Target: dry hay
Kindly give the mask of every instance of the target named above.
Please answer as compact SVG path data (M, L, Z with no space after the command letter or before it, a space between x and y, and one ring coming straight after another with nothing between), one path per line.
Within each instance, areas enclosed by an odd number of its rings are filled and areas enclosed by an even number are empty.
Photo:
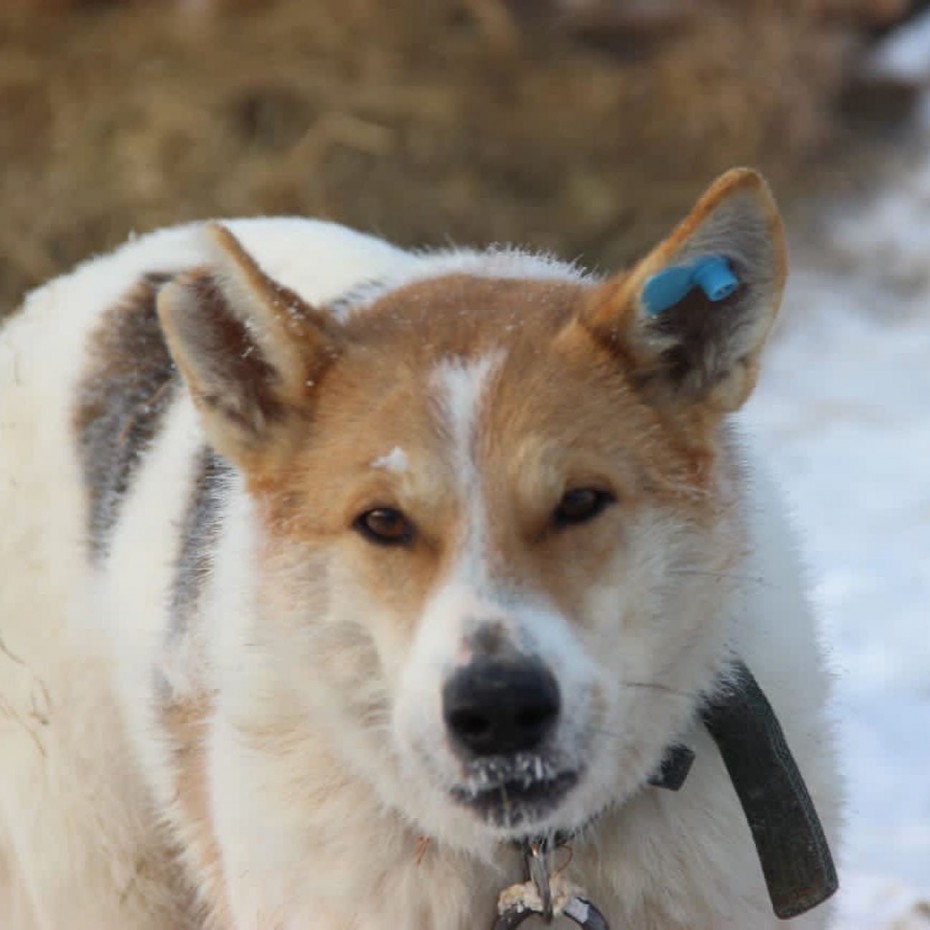
M333 218L410 245L501 240L525 242L607 266L626 261L666 227L713 174L737 162L759 165L786 191L829 127L829 108L842 82L849 35L812 0L699 0L696 14L650 32L606 28L577 35L557 18L526 14L532 4L504 6L501 0L281 0L247 12L197 16L193 0L115 6L97 1L80 10L60 11L78 0L41 0L60 9L56 15L17 15L9 5L0 21L0 307L10 307L23 290L135 232L200 217L263 213L297 213Z

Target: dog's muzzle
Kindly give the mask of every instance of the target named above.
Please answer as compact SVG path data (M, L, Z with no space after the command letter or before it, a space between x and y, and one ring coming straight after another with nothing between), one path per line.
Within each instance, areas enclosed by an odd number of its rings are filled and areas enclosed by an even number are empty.
M557 724L561 708L561 698L557 682L551 672L538 660L526 658L493 659L481 657L458 669L445 684L442 697L444 721L453 743L459 753L467 758L516 755L535 752L543 745Z
M578 781L579 771L561 761L551 747L561 714L561 699L558 684L550 670L537 659L520 656L501 658L480 657L456 670L444 686L442 697L443 717L451 744L463 767L463 782L451 790L453 799L497 826L512 828L537 820L549 813Z

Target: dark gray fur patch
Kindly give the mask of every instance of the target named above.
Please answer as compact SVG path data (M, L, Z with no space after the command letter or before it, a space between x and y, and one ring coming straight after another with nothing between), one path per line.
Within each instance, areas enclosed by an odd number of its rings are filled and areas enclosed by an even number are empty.
M381 279L376 278L366 280L352 287L347 291L327 304L327 310L338 320L344 320L349 313L361 306L371 303L389 289L387 282Z
M225 499L224 486L232 470L230 465L211 449L205 448L201 451L192 490L182 529L182 543L176 567L171 607L171 636L181 636L188 628L204 583L212 569L214 549L220 526L222 506Z
M143 458L160 428L164 414L177 388L178 374L165 343L156 312L156 300L159 288L172 278L171 274L153 273L145 276L111 309L104 314L99 328L92 338L87 366L78 388L78 401L74 413L74 424L89 501L88 536L91 556L96 560L107 556L111 532L117 521L122 503Z

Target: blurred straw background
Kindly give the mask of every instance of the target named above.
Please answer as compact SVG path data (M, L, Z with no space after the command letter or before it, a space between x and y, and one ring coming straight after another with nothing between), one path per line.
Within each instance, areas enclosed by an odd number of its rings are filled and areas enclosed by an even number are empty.
M806 545L815 603L838 675L836 707L849 797L836 930L930 930L930 789L916 773L929 771L930 691L927 604L930 600L930 414L930 9L930 0L0 0L0 316L16 307L25 290L138 232L200 217L292 212L335 219L410 246L516 240L606 269L626 263L664 233L716 173L734 164L751 163L766 172L790 221L793 271L780 330L746 416L764 440L764 454L790 495Z
M508 240L543 247L605 267L624 263L662 233L713 174L736 163L752 163L767 173L787 202L815 185L819 166L848 149L851 129L844 102L861 75L857 63L872 37L899 22L920 5L898 0L294 0L0 0L0 313L13 307L24 290L137 232L198 217L288 212L332 218L409 245Z

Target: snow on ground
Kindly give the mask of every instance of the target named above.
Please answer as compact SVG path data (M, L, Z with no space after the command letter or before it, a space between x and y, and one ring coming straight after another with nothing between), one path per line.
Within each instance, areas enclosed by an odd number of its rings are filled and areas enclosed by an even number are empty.
M785 305L785 322L771 348L757 393L749 405L749 418L795 510L811 573L814 595L838 679L836 707L849 798L847 838L840 855L841 886L835 930L930 930L930 131L923 156L911 170L881 185L869 202L845 209L828 222L824 241L793 255L793 273Z

